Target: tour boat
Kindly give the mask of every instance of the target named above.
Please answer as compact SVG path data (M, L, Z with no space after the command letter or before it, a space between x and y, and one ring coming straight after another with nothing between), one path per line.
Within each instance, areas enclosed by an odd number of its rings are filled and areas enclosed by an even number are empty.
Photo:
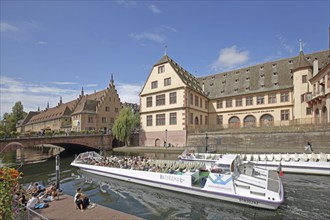
M84 171L107 177L145 185L174 191L184 193L232 202L262 208L274 210L284 201L284 191L281 179L276 171L268 170L260 167L256 167L251 163L243 164L239 155L227 155L216 161L213 166L207 169L204 163L198 162L166 161L148 160L147 162L149 169L138 170L131 167L120 168L116 163L123 160L119 160L114 157L103 157L95 152L86 152L78 155L71 165L79 168ZM154 166L158 169L156 173L154 170Z
M312 152L307 154L306 153L282 154L244 154L240 155L244 163L253 162L256 166L266 168L272 170L277 170L280 165L281 165L283 172L288 173L310 174L321 175L330 175L330 154L320 153L316 154ZM179 157L179 159L185 161L194 161L205 162L209 167L218 160L222 158L225 154L203 153L197 153L193 148L187 148Z

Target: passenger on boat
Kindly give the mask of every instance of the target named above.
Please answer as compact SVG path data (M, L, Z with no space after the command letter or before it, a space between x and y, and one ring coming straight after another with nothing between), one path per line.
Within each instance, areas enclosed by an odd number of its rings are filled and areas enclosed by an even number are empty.
M309 142L307 142L307 145L305 147L305 151L308 153L312 153L313 152L313 148L311 143Z

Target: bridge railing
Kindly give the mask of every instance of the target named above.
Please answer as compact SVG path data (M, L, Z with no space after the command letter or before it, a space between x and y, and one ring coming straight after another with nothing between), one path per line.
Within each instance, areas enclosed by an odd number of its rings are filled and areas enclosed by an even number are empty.
M65 137L86 136L104 135L108 135L107 133L101 132L70 132L66 133L55 133L47 134L29 133L25 133L14 135L8 135L1 137L0 136L0 140L8 140L21 139L40 138L60 137Z

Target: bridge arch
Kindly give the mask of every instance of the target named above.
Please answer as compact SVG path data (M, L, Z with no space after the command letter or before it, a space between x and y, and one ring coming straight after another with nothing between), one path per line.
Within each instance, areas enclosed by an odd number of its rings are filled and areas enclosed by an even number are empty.
M11 142L5 145L5 146L0 152L3 152L6 148L11 147L12 147L11 150L17 149L18 147L16 146L23 147L24 147L24 145L18 142Z

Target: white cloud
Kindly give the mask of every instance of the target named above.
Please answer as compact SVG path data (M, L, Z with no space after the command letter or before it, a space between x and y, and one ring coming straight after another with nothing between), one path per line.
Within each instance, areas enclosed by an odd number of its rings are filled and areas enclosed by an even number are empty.
M143 85L141 84L131 84L117 83L116 87L120 98L122 103L123 102L135 103L139 104L140 102L139 98L139 94L141 91Z
M225 70L238 67L239 66L245 63L249 60L249 51L242 51L238 50L236 44L232 46L227 48L221 49L218 57L216 61L213 62L210 66L213 70L217 71L221 70Z
M12 110L12 108L17 101L21 101L24 107L24 111L28 112L37 110L38 106L42 109L47 106L47 102L49 102L51 106L55 106L59 101L59 97L62 96L64 102L73 100L77 98L80 94L80 90L58 88L56 87L50 87L46 85L27 82L25 82L21 79L16 79L9 77L4 76L0 76L0 105L0 115L2 116L5 112L10 113Z
M17 101L21 101L23 105L25 112L33 111L37 111L38 106L42 109L46 108L48 101L51 107L55 107L58 103L61 96L63 101L63 103L67 102L77 99L81 92L81 89L64 88L60 88L52 86L47 86L47 84L26 82L21 79L16 79L9 77L4 76L0 76L0 119L5 112L10 113L12 110L12 108ZM142 84L132 84L116 83L116 87L120 98L122 102L139 103L139 94L142 88ZM90 94L94 93L94 89L85 90L85 94ZM89 84L85 87L97 86L97 84ZM58 84L61 85L73 85L69 83L70 84ZM102 88L97 91L104 89L106 88Z
M16 27L12 25L9 25L11 24L5 22L1 22L0 25L0 32L17 32L19 29Z
M280 36L278 36L278 38L281 44L289 53L293 53L293 46L292 46L288 44L286 39L284 37Z
M38 41L37 44L42 45L44 45L48 43L44 41L43 41Z
M149 5L148 8L150 11L156 14L160 14L161 12L159 8L155 5Z
M165 37L159 34L148 32L142 32L144 33L136 34L131 33L129 36L133 38L133 39L138 41L141 40L148 40L153 41L159 43L164 43L165 41Z
M58 81L54 81L49 83L52 83L50 84L63 85L75 85L78 83L74 82L64 82L66 81L62 82Z
M98 84L87 84L86 87L94 87L98 86Z
M178 30L172 27L164 25L161 25L162 28L167 29L173 32L178 32Z
M132 0L119 0L115 1L116 3L122 6L129 8L129 7L133 7L137 5L137 2Z

